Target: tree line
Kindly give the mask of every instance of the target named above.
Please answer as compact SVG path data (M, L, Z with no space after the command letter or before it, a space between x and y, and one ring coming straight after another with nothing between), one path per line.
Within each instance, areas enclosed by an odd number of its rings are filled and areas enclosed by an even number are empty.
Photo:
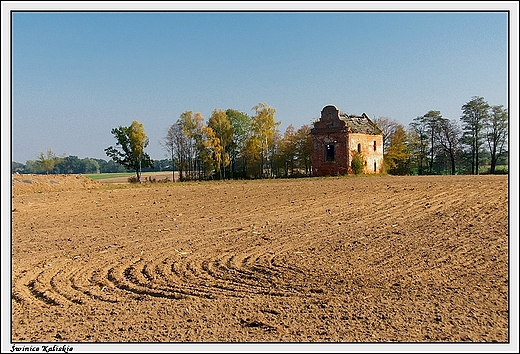
M508 165L508 110L501 105L490 105L483 97L475 96L461 107L462 114L459 119L450 119L442 117L441 112L433 110L429 111L422 116L417 116L407 127L387 118L380 118L375 121L384 133L384 158L386 170L389 174L401 175L416 174L420 175L429 174L478 174L482 172L482 164L490 167L484 172L493 174L507 172L503 170L497 171L497 165Z
M176 165L180 180L239 178L268 178L272 177L307 176L311 174L311 152L310 125L304 125L297 130L291 124L282 136L277 128L282 123L275 120L276 110L265 103L260 103L253 107L254 114L250 116L246 113L231 109L224 110L214 109L206 124L201 114L190 111L183 112L177 121L169 127L163 140L162 145Z
M178 171L180 180L294 177L311 176L311 125L306 124L297 129L290 124L282 135L278 128L281 122L275 120L276 109L264 103L259 103L252 108L252 115L232 109L214 109L207 122L200 112L186 111L167 129L161 143L168 159L153 161L145 151L149 141L142 124L135 120L129 127L122 126L112 129L117 144L104 149L110 161L88 158L79 160L77 156L56 157L50 149L46 154L41 153L36 161L27 161L26 165L13 163L13 172L34 173L101 173L134 171L139 182L142 171ZM383 132L384 159L386 173L397 175L423 174L480 174L482 164L489 165L488 173L498 173L497 165L508 165L508 110L501 105L490 106L482 97L475 96L461 107L462 114L459 119L443 118L440 111L432 110L416 118L406 127L387 117L380 117L373 120Z
M40 174L87 174L110 173L125 173L133 170L128 170L123 166L111 160L107 160L95 158L83 158L81 159L77 156L58 156L50 149L45 153L41 153L36 160L28 160L25 164L17 162L12 162L11 168L13 173ZM153 171L169 171L172 167L172 162L166 158L162 160L154 160L152 167L142 169L144 172Z

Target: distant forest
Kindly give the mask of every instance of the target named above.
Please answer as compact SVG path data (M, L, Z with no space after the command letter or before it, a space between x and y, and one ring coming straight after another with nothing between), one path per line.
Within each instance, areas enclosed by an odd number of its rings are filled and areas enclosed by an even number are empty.
M109 173L134 172L132 170L127 170L122 165L118 164L111 160L106 161L102 159L88 158L81 159L76 156L68 156L66 157L58 158L53 168L48 172L51 174L86 174ZM35 174L45 174L46 170L45 169L38 160L28 160L25 164L17 162L12 162L12 173ZM162 160L154 160L152 168L145 168L142 170L146 172L153 171L172 171L172 164L171 160L166 159Z

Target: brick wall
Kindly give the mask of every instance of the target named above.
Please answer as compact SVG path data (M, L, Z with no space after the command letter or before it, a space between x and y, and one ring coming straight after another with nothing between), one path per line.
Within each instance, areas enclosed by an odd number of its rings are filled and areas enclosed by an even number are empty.
M378 135L359 133L353 133L344 120L339 119L340 111L334 106L327 106L322 110L320 120L316 122L311 130L312 150L312 165L313 175L317 176L330 175L342 175L352 173L351 163L354 152L360 150L365 162L364 174L380 173L383 172L383 154L382 135Z
M360 151L363 157L365 164L364 173L366 174L383 173L383 140L382 135L373 135L357 133L351 133L349 136L349 150L352 151ZM349 165L352 160L352 154L349 155Z
M349 173L349 167L350 165L348 157L349 155L347 147L348 145L346 134L341 132L330 132L332 133L314 135L312 141L312 157L313 175L340 175ZM334 146L334 159L331 161L327 161L327 146L331 145Z

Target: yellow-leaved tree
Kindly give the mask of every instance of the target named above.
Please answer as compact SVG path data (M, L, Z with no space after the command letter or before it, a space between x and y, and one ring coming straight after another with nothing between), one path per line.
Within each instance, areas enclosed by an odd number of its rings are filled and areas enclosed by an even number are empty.
M207 127L206 128L206 132L207 138L213 139L210 145L213 153L213 157L216 163L216 168L218 171L220 179L225 178L225 168L230 164L230 160L228 150L233 138L233 130L227 116L226 111L216 109L212 113L211 117L209 118Z
M259 160L260 176L263 176L266 172L269 173L269 164L272 160L274 141L277 127L282 123L280 122L276 122L274 117L276 110L265 103L262 102L252 108L255 112L252 118L252 122L251 126L252 130L252 138L255 142L249 146L252 147L256 147L260 150L253 152L253 155L259 155Z
M402 125L398 124L395 129L394 133L391 138L388 150L385 159L386 170L391 174L396 175L406 175L410 174L410 153L407 142L407 135L405 130Z

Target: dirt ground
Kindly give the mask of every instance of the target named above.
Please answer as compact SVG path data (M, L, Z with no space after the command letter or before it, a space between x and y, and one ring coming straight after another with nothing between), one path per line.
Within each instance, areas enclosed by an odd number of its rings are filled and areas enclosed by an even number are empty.
M509 342L508 205L508 176L335 177L298 179L177 183L146 183L137 185L97 182L82 176L59 176L12 175L12 343L67 342L328 342Z

